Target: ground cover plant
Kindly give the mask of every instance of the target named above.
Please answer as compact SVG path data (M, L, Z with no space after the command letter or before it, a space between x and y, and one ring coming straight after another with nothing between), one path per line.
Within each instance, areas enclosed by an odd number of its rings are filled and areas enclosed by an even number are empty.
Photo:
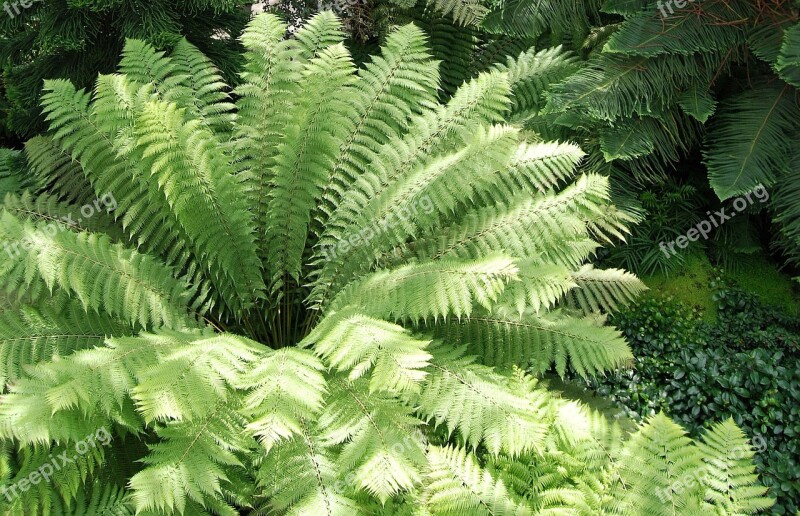
M713 288L714 300L718 313L713 323L707 322L695 308L659 295L649 295L613 318L614 323L623 331L636 356L634 369L590 380L588 385L600 395L625 408L628 416L638 419L663 411L685 426L691 435L698 435L715 419L730 417L753 439L758 439L761 445L756 461L762 480L776 492L778 501L772 512L776 514L796 514L800 498L800 452L797 438L800 426L800 318L782 314L779 307L766 306L755 296L718 277Z
M217 69L192 45L182 40L168 56L135 39L127 43L117 74L101 75L90 93L65 80L47 81L42 104L51 132L27 141L24 153L6 151L5 189L0 236L9 259L1 261L0 372L5 390L0 401L0 507L9 514L109 513L124 514L532 514L543 511L589 514L649 514L752 513L768 509L774 502L754 473L752 446L732 420L722 421L694 440L664 415L653 416L628 437L603 417L556 396L529 375L549 370L588 376L629 364L633 357L620 332L604 323L603 313L616 311L644 290L638 278L621 270L599 270L586 263L600 245L624 236L628 217L611 203L607 177L576 170L584 152L573 144L532 140L503 120L529 78L514 65L486 72L457 89L446 104L438 101L438 69L427 49L424 33L410 24L390 34L379 54L357 70L344 46L340 22L324 12L286 39L286 26L273 15L256 16L242 36L245 67L234 100Z

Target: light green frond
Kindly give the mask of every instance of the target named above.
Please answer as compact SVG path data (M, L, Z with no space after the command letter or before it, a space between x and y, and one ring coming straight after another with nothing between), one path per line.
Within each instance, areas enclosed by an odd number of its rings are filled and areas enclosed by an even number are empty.
M355 501L347 497L348 487L344 482L337 483L338 478L337 469L332 451L319 440L311 428L304 426L300 435L289 441L278 445L265 456L260 465L258 479L271 511L294 516L302 516L310 514L325 516L356 516L363 513ZM276 471L283 472L276 476Z
M272 187L272 181L278 148L292 120L291 116L298 97L298 84L302 67L299 61L299 50L296 40L283 40L288 28L281 20L272 14L263 14L253 18L242 34L241 41L246 50L244 54L245 63L242 75L243 83L236 88L237 121L234 131L234 143L238 168L246 174L251 208L254 214L256 234L263 235L269 222L267 216L267 199ZM258 238L259 256L264 259L268 250L263 239Z
M143 85L152 83L160 94L167 96L173 95L186 97L186 90L177 94L176 89L182 88L181 84L185 78L177 73L178 69L169 57L165 57L165 52L158 51L150 44L144 41L136 39L127 39L122 54L118 69L120 74L126 75L130 80Z
M170 422L163 426L157 426L155 432L159 438L158 442L149 446L150 453L141 460L145 465L143 469L130 478L129 485L137 512L152 511L169 514L184 514L189 504L193 503L213 510L215 514L236 515L234 507L223 501L223 493L226 485L230 480L226 470L245 468L237 454L256 446L242 431L242 421L236 412L234 400L222 397L215 400L206 400L207 408L203 416L195 420Z
M267 221L265 240L267 265L271 276L272 291L282 288L285 274L299 282L302 257L312 213L324 186L330 179L330 167L349 127L352 116L345 115L353 108L341 99L346 96L355 78L355 71L349 52L340 44L319 51L304 69L300 86L305 94L292 113L293 123L286 131L276 159L271 189L268 194Z
M481 204L487 205L510 201L521 192L526 192L531 195L547 192L558 187L576 174L578 165L585 154L578 146L570 143L550 142L534 143L522 142L510 160L491 174L480 188L478 194L481 198Z
M234 112L235 106L232 102L228 92L229 88L218 69L214 65L212 61L183 37L175 46L169 56L174 64L176 76L184 77L182 85L187 88L188 96L187 100L212 129L220 131L224 134L231 130L232 124L236 117Z
M326 445L344 445L337 461L340 471L355 474L352 488L364 490L384 503L391 497L405 491L411 491L421 479L421 471L427 462L424 451L424 437L417 427L422 423L411 414L411 409L398 405L396 398L373 393L367 381L362 379L352 382L343 378L332 380L332 389L324 413L318 422L323 431L321 436Z
M138 383L138 372L157 366L161 357L183 348L191 347L192 342L210 336L201 332L183 333L165 331L159 334L145 334L140 337L115 337L106 339L106 346L76 352L61 360L42 363L28 370L28 375L18 380L0 404L0 437L17 439L21 445L46 444L52 441L78 441L99 428L120 425L134 434L141 432L145 422L137 412L130 394ZM194 403L201 405L206 401L195 398Z
M408 391L418 391L420 383L427 374L424 370L428 365L431 356L425 349L431 341L414 338L406 328L364 315L361 309L346 307L341 310L325 317L300 345L313 346L314 352L339 372L348 373L348 380L354 381L369 373L369 393L382 392L397 394Z
M269 455L273 447L293 437L302 436L304 421L313 420L323 406L323 398L327 392L326 382L322 374L323 364L309 352L286 348L268 354L260 359L254 367L241 376L237 386L248 392L243 401L242 414L248 419L247 430L258 439Z
M352 128L346 137L331 168L330 180L322 196L323 220L337 206L351 184L360 176L368 172L368 166L382 145L392 138L399 138L411 118L433 109L438 83L438 69L427 48L425 33L409 23L388 35L379 55L373 56L371 61L358 71L358 85L349 92L354 109L347 112L351 119Z
M217 150L214 136L197 121L184 122L182 112L176 105L160 102L147 102L136 124L136 145L142 149L142 156L151 165L151 173L193 246L195 255L210 274L222 297L230 308L251 306L254 300L260 296L264 287L261 277L250 213L247 208L244 186L234 177L233 168Z
M568 297L568 303L581 309L584 313L601 312L609 313L618 311L620 307L626 306L648 288L635 275L619 269L608 269L604 270L596 269L591 265L585 265L579 270L571 274L571 278L575 283L577 288L570 290Z
M601 325L599 321L589 318L559 317L551 315L533 315L478 314L443 323L435 327L436 334L448 343L468 345L469 351L477 356L485 364L500 367L507 367L511 365L530 366L535 371L543 373L553 365L559 374L564 377L568 363L572 370L582 376L591 375L621 367L633 359L631 351L620 333L615 329Z
M495 65L495 69L508 73L509 79L512 86L512 103L510 116L512 120L521 121L538 114L545 106L546 102L545 93L551 85L559 82L578 70L579 66L577 56L559 46L537 51L532 48L519 54L516 58L508 56L506 62Z
M329 47L343 43L345 35L341 21L330 11L323 11L311 17L301 28L295 32L294 37L299 44L301 52L300 56L303 61L309 61L318 56L318 54Z
M458 143L463 144L471 140L476 126L500 121L509 104L510 87L506 75L496 72L482 74L460 88L446 106L438 108L437 112L415 117L404 137L391 140L381 147L369 167L370 172L360 178L346 194L328 221L329 228L320 239L320 246L334 245L339 239L338 234L348 227L355 226L366 206L374 199L382 195L389 187L433 161L444 151L452 151L452 146Z
M489 367L473 363L474 357L463 357L463 349L442 345L431 350L434 356L428 376L416 404L421 415L437 425L445 424L449 434L458 433L465 444L474 449L482 444L490 453L496 455L502 452L514 457L526 452L540 449L544 441L548 426L546 415L545 399L530 398Z
M141 157L121 159L118 152L131 141L116 132L129 125L136 107L131 103L138 98L131 93L146 95L147 87L137 88L120 76L106 76L98 82L98 94L119 97L119 106L110 106L104 113L104 117L98 123L93 105L90 109L88 94L66 81L46 81L43 106L53 133L52 138L80 164L98 199L111 194L116 202L115 215L135 243L144 251L159 255L178 270L187 272L190 277L198 273L186 249L189 239L166 206L165 198L158 190L158 182L145 180L150 176L139 173L139 167L146 166ZM195 281L202 302L202 279Z
M28 190L19 196L9 194L3 199L2 208L20 220L28 220L36 223L55 224L74 231L104 232L116 240L120 233L111 218L116 203L112 196L106 196L95 203L80 206L59 202L57 198L46 193L34 197Z
M84 308L102 312L145 327L181 327L193 324L187 317L186 305L191 295L187 285L176 279L172 270L151 257L125 248L119 244L112 244L106 235L72 232L60 224L22 221L5 210L0 217L2 221L1 233L6 241L18 243L19 256L0 269L0 281L7 290L21 288L42 280L51 291L56 288L76 296Z
M158 363L149 367L141 367L136 370L137 385L129 391L138 411L148 425L158 422L167 423L172 421L193 422L206 418L218 402L235 403L228 399L228 391L239 383L239 377L251 368L253 363L261 360L260 344L245 338L233 335L222 334L217 336L187 340L181 336L175 340L175 347L160 354Z
M703 434L702 441L698 445L702 453L705 466L704 484L706 485L706 500L713 504L716 509L726 514L753 514L770 508L774 503L774 499L766 496L768 489L759 484L753 461L755 454L745 435L730 418L722 422L716 424Z
M76 351L102 345L106 338L115 335L123 335L132 333L132 328L111 318L93 311L86 312L73 302L65 308L56 307L43 304L37 308L24 306L17 310L7 310L0 313L0 385L12 383L22 376L22 371L29 366L67 356Z
M499 255L494 255L479 260L465 261L451 259L411 264L391 270L379 271L349 285L332 301L329 311L337 311L348 305L359 307L367 314L377 317L398 320L411 320L448 318L448 316L462 317L472 313L474 305L489 307L510 280L516 278L517 268L512 259Z
M702 454L687 436L685 431L660 412L643 423L627 444L620 459L622 466L620 473L626 488L623 501L626 514L634 511L656 516L700 515L706 513L700 501L703 497L704 487L696 481L695 474L703 467Z
M433 259L448 257L475 258L487 255L500 246L519 258L536 258L542 262L571 265L563 259L566 248L564 241L590 237L588 228L581 218L595 218L608 197L608 179L597 175L586 175L557 194L552 192L532 197L526 194L520 194L505 206L501 204L468 212L460 223L445 230L440 236L424 240L417 245L417 256Z
M507 308L521 316L527 311L531 310L538 315L542 311L549 311L569 291L577 286L568 268L562 265L544 264L529 260L519 261L519 281L510 282L493 310L497 313Z
M473 456L462 449L456 448L431 446L428 452L429 470L424 481L422 500L427 510L432 514L454 516L481 516L496 515L521 516L532 515L533 511L520 500L514 499L502 481L494 479L490 473L481 468Z

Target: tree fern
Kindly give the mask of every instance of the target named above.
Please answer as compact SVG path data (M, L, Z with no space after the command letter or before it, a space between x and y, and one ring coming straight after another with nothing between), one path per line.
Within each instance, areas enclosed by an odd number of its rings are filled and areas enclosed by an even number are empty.
M401 26L375 58L358 71L342 42L341 24L331 13L322 13L285 40L286 27L272 14L256 16L242 36L246 63L234 104L216 69L185 41L168 54L140 42L128 41L120 73L100 76L91 94L63 80L48 82L44 105L52 132L31 144L26 157L40 182L23 195L7 197L1 213L3 239L20 245L19 255L0 264L2 375L8 386L0 401L0 487L12 488L53 453L69 450L101 427L117 442L95 448L55 480L13 498L10 514L106 510L123 514L235 514L239 511L282 514L433 513L531 513L572 497L588 507L637 506L622 490L601 495L604 482L623 471L615 462L574 480L551 473L537 484L538 502L494 464L530 465L532 456L548 453L553 468L562 451L600 463L620 434L593 432L577 406L563 403L528 374L550 371L595 374L629 363L631 353L618 331L602 325L604 314L630 301L643 287L632 275L583 266L600 244L623 235L629 218L611 203L607 177L577 171L584 153L572 143L539 141L520 129L502 124L518 91L522 110L538 110L541 91L530 69L569 67L569 59L547 54L525 55L505 68L492 68L464 84L443 104L436 99L438 75L420 30ZM119 205L110 216L73 223L52 221L75 207L65 185L79 183L82 175L98 195L113 194ZM662 457L635 436L632 458L649 465ZM699 490L692 503L722 504ZM642 491L652 478L631 478ZM42 195L37 185L53 185L51 195Z

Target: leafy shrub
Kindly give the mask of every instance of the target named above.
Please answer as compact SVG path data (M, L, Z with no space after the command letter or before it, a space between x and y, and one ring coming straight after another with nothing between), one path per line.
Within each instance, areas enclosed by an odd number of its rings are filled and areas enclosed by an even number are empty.
M692 435L698 435L712 421L731 416L750 437L759 436L766 445L756 459L763 482L779 496L775 510L779 514L794 514L800 504L800 339L800 320L780 314L775 308L761 305L753 295L718 280L715 297L719 310L718 322L712 325L703 321L697 311L683 304L655 296L649 296L613 318L614 323L624 332L635 354L635 368L600 379L589 380L590 385L599 395L611 397L634 418L646 417L662 410L686 426Z
M676 254L662 252L661 244L666 245L685 233L699 221L701 201L696 187L669 178L639 192L638 199L643 211L640 222L632 229L630 237L626 238L625 244L605 250L604 261L612 266L625 268L643 276L659 272L669 274L684 264L686 255L704 244L691 243L685 251L675 247Z
M14 499L9 513L48 513L63 503L123 514L235 514L240 509L281 514L531 514L538 509L571 509L582 514L683 511L759 511L773 504L756 482L748 441L732 421L725 421L695 442L663 414L652 417L624 442L616 427L551 394L518 367L591 375L629 363L631 356L624 339L597 314L616 310L644 290L637 277L620 270L598 270L585 263L600 244L623 234L626 218L609 201L608 178L592 174L575 177L582 152L575 145L524 141L524 133L501 123L520 73L492 71L464 84L445 105L437 101L438 73L418 27L401 26L363 68L357 70L343 44L340 21L324 12L286 39L287 26L271 14L255 18L244 33L245 65L235 104L220 74L194 46L182 40L168 57L139 40L127 43L119 74L100 76L92 95L65 80L49 81L43 103L52 132L27 143L26 160L48 192L6 196L1 212L0 238L21 244L16 259L0 262L2 339L0 369L7 390L0 401L0 478L5 489L20 485L47 456L75 446L101 427L114 438L60 470L58 481L38 483ZM69 218L87 182L96 197L114 195L114 212L76 221ZM493 460L526 470L537 486L546 483L551 491L526 495L486 465ZM552 479L552 471L586 453L596 468L580 479ZM700 470L710 475L689 489L674 489L675 474L694 478ZM529 468L530 458L547 451L551 459L543 469ZM727 455L729 445L746 450L740 458Z

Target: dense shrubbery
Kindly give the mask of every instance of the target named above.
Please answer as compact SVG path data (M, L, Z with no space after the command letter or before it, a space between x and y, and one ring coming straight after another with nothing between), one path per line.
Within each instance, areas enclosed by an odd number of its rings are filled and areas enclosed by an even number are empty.
M764 439L767 448L756 458L763 482L778 494L778 502L774 510L779 514L794 514L800 501L800 320L783 315L774 308L762 305L753 295L720 281L716 286L715 298L719 312L718 323L710 324L702 320L698 311L683 304L654 296L643 299L634 307L614 316L614 323L625 333L635 355L635 368L590 383L598 394L612 398L635 418L644 417L662 410L687 427L692 434L697 434L712 421L731 416L751 438L757 435Z
M144 2L137 0L94 0L90 1L38 0L30 2L5 2L0 13L0 65L2 69L2 86L0 90L0 131L6 139L14 135L27 138L45 130L39 104L44 79L70 78L78 87L90 86L99 72L106 73L113 70L126 38L142 39L161 49L171 48L184 37L200 48L232 78L238 66L240 49L234 44L249 16L243 0L151 0Z

